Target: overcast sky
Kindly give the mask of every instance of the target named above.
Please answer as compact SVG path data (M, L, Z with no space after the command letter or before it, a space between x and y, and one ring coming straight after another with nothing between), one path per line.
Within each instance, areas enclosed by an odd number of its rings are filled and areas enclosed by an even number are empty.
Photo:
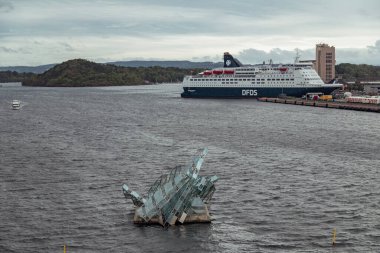
M203 0L140 0L136 1L100 0L63 0L57 1L39 0L0 0L0 66L21 65L36 65L56 63L75 58L83 58L98 62L141 59L146 60L164 60L221 61L223 52L228 51L245 63L258 63L272 58L274 62L293 62L295 48L299 48L303 59L315 59L315 44L322 42L335 46L337 62L364 63L380 65L380 0L349 1L345 0L238 0L234 1L226 0L211 1Z

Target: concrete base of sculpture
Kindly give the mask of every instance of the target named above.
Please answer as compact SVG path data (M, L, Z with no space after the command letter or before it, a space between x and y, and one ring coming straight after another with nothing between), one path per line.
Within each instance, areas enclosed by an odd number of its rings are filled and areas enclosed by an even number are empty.
M212 220L207 207L206 205L203 205L203 208L199 208L196 210L192 210L191 214L186 215L186 217L177 217L173 220L175 224L177 219L178 218L177 224L178 223L184 223L182 224L189 223L210 223L211 221ZM160 216L156 216L151 219L152 220L146 221L142 218L135 212L134 218L133 221L135 224L159 224L163 225L162 217Z

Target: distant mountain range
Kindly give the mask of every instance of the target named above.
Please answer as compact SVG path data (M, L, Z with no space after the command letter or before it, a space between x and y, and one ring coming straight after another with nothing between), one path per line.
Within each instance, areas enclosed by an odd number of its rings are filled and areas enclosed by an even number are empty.
M210 69L224 66L222 62L215 63L213 62L202 62L180 61L116 61L114 62L108 62L103 64L110 64L118 66L127 67L152 67L156 66L161 67L172 67L184 69ZM36 66L16 66L0 67L0 71L15 71L19 73L30 73L41 74L57 65L58 64L51 64Z
M0 71L15 71L19 73L32 73L39 74L44 72L58 64L46 64L48 65L32 66L14 66L0 67Z

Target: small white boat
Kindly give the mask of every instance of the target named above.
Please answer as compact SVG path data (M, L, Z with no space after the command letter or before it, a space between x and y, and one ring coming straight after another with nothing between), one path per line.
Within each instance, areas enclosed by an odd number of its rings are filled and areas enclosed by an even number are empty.
M21 102L18 100L13 100L12 103L12 109L16 110L20 109L21 105Z

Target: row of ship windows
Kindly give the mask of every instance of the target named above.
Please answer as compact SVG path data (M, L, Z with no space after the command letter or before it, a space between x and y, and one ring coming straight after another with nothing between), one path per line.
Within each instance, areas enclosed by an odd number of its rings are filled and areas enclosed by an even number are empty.
M294 78L284 79L286 78L276 79L272 78L274 79L190 79L190 81L223 81L221 82L226 81L294 81Z
M310 75L316 75L316 73L305 72L301 72L301 74Z
M291 78L291 76L285 75L268 75L268 77L273 78Z
M304 74L306 75L302 74L302 77L320 77L316 75Z
M303 75L309 75L313 76L317 75L317 73L303 72L300 73Z
M257 76L255 75L251 75L253 74L248 75L245 73L236 73L236 76L240 78L245 77L249 77L253 78ZM289 78L289 76L284 74L280 74L282 75L267 75L267 76L272 78L273 77L288 78Z
M272 84L274 83L269 83L265 84L264 82L258 83L251 83L254 84L264 84L268 86L277 87L282 87L285 86L281 83L275 84L277 83ZM220 85L213 84L207 85L203 84L205 85L200 85L197 87L220 87ZM222 84L237 85L237 82L222 82ZM306 85L306 83L300 83L297 85Z
M238 84L238 82L220 82L223 84ZM252 84L265 84L265 82L252 82Z
M274 71L271 73L279 73L278 70L268 69L261 69L258 71L251 72L247 72L240 70L236 70L237 75L239 73L244 74L242 73L247 74L251 74L249 73L253 74L256 74L262 72L264 70L266 71L270 70ZM269 72L265 72L267 73Z
M306 80L320 80L320 78L303 78Z
M256 82L251 82L251 84L281 84L281 85L285 83L281 82L271 82L260 81ZM233 82L234 81L228 82L223 82L222 80L221 84L237 84L239 83L235 81ZM205 86L209 86L213 84L205 83L200 83L202 84L198 84L196 85ZM286 84L292 84L291 82L287 82ZM305 83L306 85L306 82Z
M273 68L265 68L263 69L258 69L261 71L274 70ZM239 69L239 71L255 71L252 69Z

